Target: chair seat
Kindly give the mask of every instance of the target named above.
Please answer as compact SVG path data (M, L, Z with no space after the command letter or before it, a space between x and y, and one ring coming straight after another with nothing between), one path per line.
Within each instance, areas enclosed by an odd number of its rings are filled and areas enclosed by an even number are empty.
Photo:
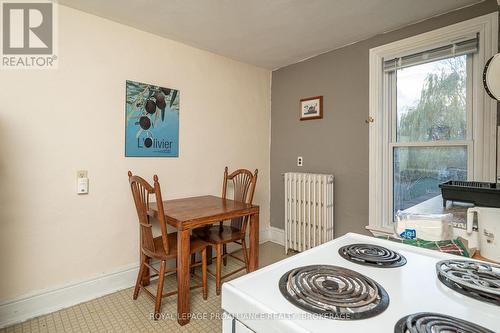
M155 253L150 253L150 255L158 259L172 258L177 256L177 232L173 232L168 234L169 251L168 256L164 250L161 236L155 237L153 240L156 251ZM200 251L208 245L205 241L195 236L191 236L190 245L190 253L192 254Z
M193 232L195 236L209 243L214 244L227 243L240 240L245 237L244 233L240 229L229 226L222 226L222 228L219 226L213 226L209 228L203 228L195 229Z

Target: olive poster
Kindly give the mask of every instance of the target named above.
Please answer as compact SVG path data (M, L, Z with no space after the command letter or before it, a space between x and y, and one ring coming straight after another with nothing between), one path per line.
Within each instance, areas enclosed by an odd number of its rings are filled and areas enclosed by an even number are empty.
M126 81L126 117L125 140L125 156L130 157L178 157L179 151L178 139L179 135L179 106L180 94L178 90L142 83L131 81Z

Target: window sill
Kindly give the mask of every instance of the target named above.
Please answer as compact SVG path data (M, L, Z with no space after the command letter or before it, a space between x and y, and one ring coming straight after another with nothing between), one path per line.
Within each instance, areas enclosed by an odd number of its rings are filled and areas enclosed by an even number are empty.
M380 236L390 236L394 235L394 231L392 228L386 227L377 227L368 225L368 226L364 227L371 232L373 236L377 237Z

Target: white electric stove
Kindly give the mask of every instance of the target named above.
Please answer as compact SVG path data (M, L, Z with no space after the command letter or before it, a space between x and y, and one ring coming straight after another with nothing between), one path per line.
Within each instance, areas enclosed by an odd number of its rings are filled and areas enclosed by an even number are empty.
M500 332L500 266L490 265L483 262L394 242L351 233L334 240L223 284L222 289L223 333L258 332L424 332L455 332L459 328L464 332ZM434 326L433 330L425 331L425 325Z

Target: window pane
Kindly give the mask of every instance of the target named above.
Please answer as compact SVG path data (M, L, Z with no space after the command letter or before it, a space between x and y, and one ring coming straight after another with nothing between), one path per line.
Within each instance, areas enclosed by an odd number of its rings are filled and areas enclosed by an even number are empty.
M466 55L422 64L397 70L397 125L396 134L398 142L420 142L444 140L465 140L467 127L466 104Z
M467 180L467 147L446 147L400 147L394 148L394 173L393 182L394 214L399 210L404 210L440 194L439 184L449 180Z

